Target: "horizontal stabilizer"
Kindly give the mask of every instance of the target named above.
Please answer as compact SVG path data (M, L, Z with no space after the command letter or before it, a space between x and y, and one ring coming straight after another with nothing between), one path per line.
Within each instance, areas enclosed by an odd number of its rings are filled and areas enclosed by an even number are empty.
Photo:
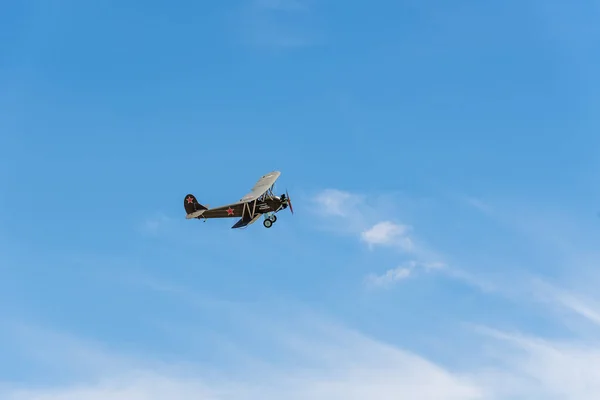
M189 214L186 214L186 219L191 219L200 217L206 210L200 210L193 212Z

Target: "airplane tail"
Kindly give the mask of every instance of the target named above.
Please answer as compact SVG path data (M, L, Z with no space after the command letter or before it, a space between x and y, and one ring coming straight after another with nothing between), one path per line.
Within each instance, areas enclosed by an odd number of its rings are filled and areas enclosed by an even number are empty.
M186 218L196 218L201 215L204 211L208 209L206 206L200 204L197 200L193 194L187 194L184 199L184 206L186 213Z

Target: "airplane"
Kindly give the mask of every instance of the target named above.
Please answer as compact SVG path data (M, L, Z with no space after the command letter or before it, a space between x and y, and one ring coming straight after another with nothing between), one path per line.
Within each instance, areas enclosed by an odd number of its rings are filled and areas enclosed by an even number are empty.
M246 227L254 223L262 214L264 217L263 226L269 229L277 220L276 213L288 207L293 215L293 209L291 201L287 192L279 197L273 194L274 184L281 174L279 171L273 171L262 176L257 182L248 194L244 195L238 202L214 208L210 208L199 203L193 194L186 195L184 199L184 206L186 213L186 219L202 219L205 221L212 218L241 218L230 228L234 229Z

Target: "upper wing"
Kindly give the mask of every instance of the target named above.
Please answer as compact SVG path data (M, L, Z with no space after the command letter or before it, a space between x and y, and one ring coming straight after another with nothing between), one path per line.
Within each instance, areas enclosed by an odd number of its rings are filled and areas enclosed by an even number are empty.
M272 171L259 179L250 192L241 198L240 202L247 202L255 200L265 193L275 182L279 177L281 173L278 171Z

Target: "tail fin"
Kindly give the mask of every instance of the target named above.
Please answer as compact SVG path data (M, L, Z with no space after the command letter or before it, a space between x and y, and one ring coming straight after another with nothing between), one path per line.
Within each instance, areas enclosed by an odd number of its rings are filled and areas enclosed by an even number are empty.
M208 208L198 203L194 195L188 194L184 199L184 207L188 218L196 218L201 215L203 211L207 210ZM189 214L194 214L193 216Z

